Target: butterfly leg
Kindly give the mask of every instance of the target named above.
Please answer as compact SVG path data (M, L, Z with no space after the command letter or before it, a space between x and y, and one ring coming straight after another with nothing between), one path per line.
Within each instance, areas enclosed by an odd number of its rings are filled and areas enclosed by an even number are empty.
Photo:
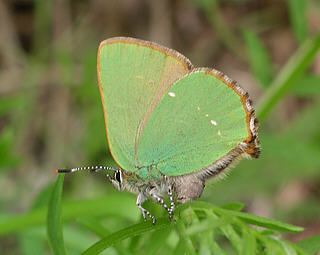
M175 207L175 203L173 194L173 190L172 186L169 182L168 176L163 177L165 178L165 182L167 183L168 187L168 191L167 191L170 201L170 211L169 215L170 219L171 219L173 211L174 211Z
M143 208L141 204L146 200L146 196L142 193L139 193L137 197L136 204L140 210L142 214L145 221L146 221L146 213L152 220L153 225L154 225L156 220L155 219L155 218L149 211L144 208Z
M175 203L172 190L172 186L170 185L168 189L168 194L170 201L170 207L171 217L172 215L172 214L175 208Z
M171 211L165 203L163 199L159 196L153 192L151 190L150 194L155 200L157 202L168 212L169 216L170 220L172 216L172 212Z

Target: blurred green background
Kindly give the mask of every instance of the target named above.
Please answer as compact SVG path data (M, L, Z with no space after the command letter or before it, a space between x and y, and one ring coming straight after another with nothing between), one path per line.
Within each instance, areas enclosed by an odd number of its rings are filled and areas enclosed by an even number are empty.
M51 0L0 0L0 224L12 217L46 206L53 183L56 179L55 168L100 165L115 166L107 146L103 116L96 76L96 57L98 45L102 40L115 36L129 36L154 41L177 50L190 59L195 66L214 67L236 80L248 91L254 103L262 108L264 98L280 101L268 112L260 112L263 117L259 131L262 147L261 159L255 160L244 160L222 181L208 183L201 199L219 205L232 201L239 201L246 204L245 210L254 214L278 219L305 227L303 234L285 236L290 240L296 241L320 232L320 55L316 53L320 44L320 1L315 0L157 0ZM111 198L105 207L119 207L113 216L103 218L103 223L111 232L141 220L134 196L126 193L119 194L111 186L104 174L79 173L66 176L64 188L63 201L69 205L69 217L65 224L64 232L66 246L70 254L78 254L97 240L97 236L86 229L86 215L104 216L97 205L104 202L106 197ZM47 242L44 214L44 210L32 219L19 222L9 230L0 229L0 254L50 254ZM272 94L272 87L278 87L279 95ZM117 250L108 249L109 253L116 254ZM88 208L81 211L80 206ZM131 244L138 246L138 241Z

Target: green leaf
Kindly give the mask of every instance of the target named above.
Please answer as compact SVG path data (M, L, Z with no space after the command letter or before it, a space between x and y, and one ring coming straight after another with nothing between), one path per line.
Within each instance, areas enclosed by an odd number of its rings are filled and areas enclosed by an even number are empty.
M292 255L297 255L297 253L295 249L291 244L281 240L277 240L277 241L281 246L284 249L285 253L285 254Z
M177 220L176 229L179 235L181 242L182 240L183 245L185 248L185 253L189 254L194 255L196 254L195 247L194 247L191 239L190 236L186 235L186 227L183 221L181 220Z
M77 220L77 221L85 227L92 231L93 232L98 236L101 238L103 238L111 234L111 232L102 225L98 220L91 218L81 218ZM119 244L115 244L114 247L118 254L127 254L128 252L123 246Z
M311 254L313 254L320 251L320 233L309 238L303 240L295 244L307 252Z
M237 217L247 223L256 225L257 226L265 227L269 229L272 229L287 232L295 232L297 233L303 231L303 228L271 219L266 218L246 213L243 212L231 211L230 212L232 215Z
M193 201L186 204L180 205L177 209L178 212L184 209L189 206L194 209L197 210L202 209L200 210L205 210L210 209L222 216L234 216L247 223L268 228L271 229L288 232L299 232L303 231L303 228L289 224L274 220L242 212L227 210L202 201Z
M297 96L319 96L320 94L320 76L312 75L305 75L296 81L290 91L293 94Z
M300 135L300 143L302 141L303 143L311 141L314 141L314 139L316 135L319 131L320 122L320 118L315 118L315 116L317 116L320 111L320 101L319 99L314 101L315 102L311 104L306 107L301 111L295 115L294 119L292 120L288 126L281 135L284 136L284 135L291 136L295 138ZM314 161L318 159L318 157L314 157ZM304 136L301 136L302 132Z
M256 248L256 240L254 234L250 232L244 231L243 232L243 238L244 244L242 249L241 252L242 255L253 254L255 254Z
M49 184L49 185L45 187L40 191L38 195L33 202L32 207L30 208L35 209L40 208L44 206L46 207L48 204L51 197L51 195L53 191L54 186L53 184Z
M63 204L62 219L64 220L68 220L83 216L113 216L122 217L126 219L134 221L138 219L140 215L140 213L135 204L133 196L123 193L117 193L117 194L105 196L106 197L97 198L89 200L68 202ZM11 233L17 232L30 227L44 224L46 220L47 208L43 206L42 208L36 209L24 214L11 217L5 221L0 223L0 236Z
M266 48L263 44L261 40L252 32L247 30L243 33L246 45L246 49L249 56L249 62L251 70L258 82L264 87L269 87L270 83L273 76L273 68L270 59L269 54Z
M64 246L63 234L62 219L61 212L62 208L61 204L61 200L63 188L64 174L59 174L48 204L47 223L47 228L48 238L51 250L52 250L53 254L58 255L62 255L66 253Z
M320 47L320 33L313 39L309 39L304 42L287 62L280 72L274 80L261 99L257 108L257 114L260 122L263 122L271 110L276 104L287 92L292 86L301 76L312 62L318 51Z
M43 240L42 240L38 237L36 237L28 235L28 233L23 233L21 234L20 234L18 239L19 241L19 246L21 250L21 254L24 255L40 255L45 254L45 244Z
M156 253L166 242L166 241L172 230L172 228L164 228L166 229L162 229L155 231L151 234L147 244L145 248L144 249L144 254L147 255L151 255L156 254Z
M82 225L87 228L101 238L106 236L110 234L110 231L103 226L99 221L93 218L80 218L76 221Z
M0 107L0 116L10 113L13 109L17 109L22 106L25 102L25 98L24 98L21 96L15 96L13 97L3 97L1 98Z
M184 242L180 237L180 239L172 254L175 255L183 255L187 254L185 252L185 247Z
M221 227L220 228L220 229L223 234L231 243L233 247L234 247L238 254L240 254L242 246L241 238L240 237L233 227L232 225L225 225Z
M221 208L229 210L240 211L244 208L244 204L243 204L239 202L232 202L225 204L221 206Z
M11 167L15 166L18 164L20 160L13 151L14 140L15 138L15 134L14 130L6 127L1 130L0 137L0 170L7 169L11 169Z
M144 233L161 229L171 227L171 223L168 218L169 217L165 217L163 218L159 218L156 223L154 226L150 221L149 221L133 225L116 232L100 240L90 247L85 251L81 254L85 255L89 255L98 254L109 247L125 239L139 235L143 234Z
M306 8L306 1L304 0L287 0L288 2L289 13L291 24L294 34L296 38L299 42L303 42L306 39L307 35L307 29Z
M192 235L215 229L215 228L223 226L227 224L225 221L219 219L215 220L209 219L211 220L204 220L198 223L199 224L194 224L189 227L185 230L185 234L188 235Z

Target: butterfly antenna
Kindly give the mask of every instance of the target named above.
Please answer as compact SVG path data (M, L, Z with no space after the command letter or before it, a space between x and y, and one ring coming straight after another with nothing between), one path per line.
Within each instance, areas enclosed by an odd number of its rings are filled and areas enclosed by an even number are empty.
M54 172L59 173L72 173L78 171L88 171L97 172L105 170L108 170L117 171L118 169L112 167L102 166L91 166L89 167L80 167L76 168L62 169L58 169ZM109 176L108 173L107 175Z

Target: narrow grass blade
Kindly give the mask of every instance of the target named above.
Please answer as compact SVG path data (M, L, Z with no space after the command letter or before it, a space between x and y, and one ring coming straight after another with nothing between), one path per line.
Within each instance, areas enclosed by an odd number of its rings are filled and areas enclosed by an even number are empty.
M233 247L237 252L239 255L241 252L242 241L240 237L233 227L232 225L226 225L221 227L220 226L220 230L223 235L229 240Z
M91 218L81 218L76 221L78 222L101 238L103 238L111 234L111 232L102 225L98 220ZM117 252L120 255L128 254L128 250L123 247L123 246L119 244L115 244L114 247L114 248Z
M223 18L219 9L219 1L215 0L203 0L199 1L195 0L192 2L199 8L203 11L211 25L212 29L217 35L222 44L231 51L233 52L233 54L246 61L247 59L243 46L238 38L235 34L226 23Z
M287 0L289 9L289 15L293 31L296 38L299 42L303 42L306 38L307 34L307 28L306 7L306 0Z
M247 53L249 57L249 61L250 67L257 81L265 88L269 86L273 75L273 68L270 59L269 54L266 48L263 44L261 40L252 32L246 29L243 34L245 40Z
M261 99L257 108L258 117L261 122L265 120L271 110L276 104L286 93L290 88L296 81L305 72L307 68L312 62L318 51L320 47L320 33L313 39L309 39L304 42L287 62L270 86L266 92Z
M243 230L242 236L243 238L243 242L244 242L243 246L241 250L241 255L253 254L257 253L255 252L257 248L255 236L250 232Z
M293 232L297 233L303 231L303 228L286 223L285 223L271 219L266 218L242 212L233 211L229 211L232 215L237 217L243 221L247 223L252 224L258 226L265 227L269 229L277 230L287 232ZM218 210L220 211L219 207Z
M163 217L165 218L159 218L154 226L150 221L132 225L119 231L112 234L100 240L94 244L81 254L85 255L89 255L98 254L109 247L125 239L139 235L148 232L161 229L170 227L171 223L167 217Z
M62 255L66 254L64 246L61 211L62 210L61 201L62 194L63 188L64 174L58 176L57 180L50 198L48 206L47 221L47 231L49 243L53 254L58 255Z

